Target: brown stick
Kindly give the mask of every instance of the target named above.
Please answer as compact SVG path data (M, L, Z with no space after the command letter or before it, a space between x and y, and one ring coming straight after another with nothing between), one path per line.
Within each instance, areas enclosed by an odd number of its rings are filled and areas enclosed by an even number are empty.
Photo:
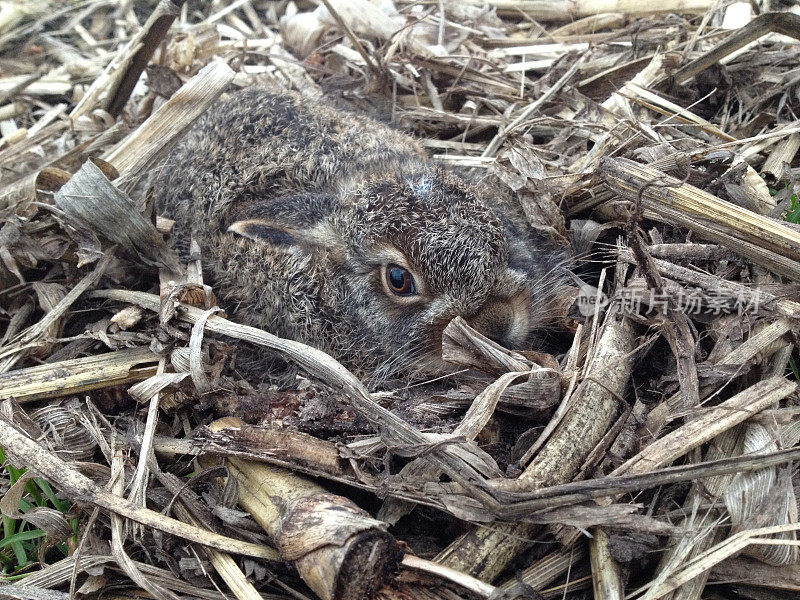
M152 55L165 36L185 0L160 0L150 17L142 28L112 60L101 75L93 83L82 100L75 107L70 115L73 120L94 110L99 102L114 117L119 115ZM104 94L104 100L99 99Z
M774 32L800 39L800 15L793 14L788 12L769 12L759 16L743 27L732 33L729 37L702 56L692 61L675 72L672 78L679 86L686 83L699 73L716 63L726 56L768 33Z
M228 458L228 472L239 484L239 502L265 530L277 546L283 558L293 562L304 581L324 600L358 600L369 597L389 580L403 555L393 537L386 530L387 525L374 519L346 498L329 493L322 487L308 479L283 469L234 458ZM235 418L224 418L210 424L212 430L241 426L242 421Z

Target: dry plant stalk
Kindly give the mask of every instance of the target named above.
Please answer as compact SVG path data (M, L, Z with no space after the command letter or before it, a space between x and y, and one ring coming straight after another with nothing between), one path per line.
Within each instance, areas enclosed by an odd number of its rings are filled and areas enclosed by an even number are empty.
M593 16L599 13L622 13L630 15L651 15L661 13L705 13L715 4L714 0L670 0L654 6L643 4L634 0L613 0L602 2L595 0L577 0L567 3L557 0L462 0L464 4L495 7L499 12L509 14L523 14L538 21L570 21L580 18ZM412 0L401 0L401 4Z
M596 532L588 552L582 543L558 549L522 571L520 578L548 598L564 598L595 583L595 596L699 600L711 579L746 597L800 589L794 568L779 569L741 557L746 552L777 563L795 558L796 503L786 473L798 456L793 380L781 383L800 318L796 290L774 274L799 280L797 229L767 217L786 209L797 174L800 128L794 125L797 43L768 33L798 37L800 16L778 11L736 21L738 30L724 30L747 3L678 0L654 7L632 2L497 0L450 3L325 1L325 7L239 0L219 9L209 4L178 15L179 0L158 3L144 27L137 3L0 1L0 47L4 68L0 90L0 289L0 322L6 323L0 368L27 367L0 376L0 397L29 402L139 381L128 393L141 402L178 387L173 404L153 400L141 441L134 491L155 475L148 492L158 499L158 484L179 497L173 508L184 525L142 511L80 478L26 438L15 438L6 423L22 423L21 410L0 423L0 435L61 486L67 497L113 512L113 555L73 556L3 588L9 596L61 598L74 573L117 572L162 598L183 594L212 600L219 592L189 584L156 567L129 559L126 543L126 517L209 542L183 506L194 508L153 462L185 452L229 455L233 465L252 458L389 497L380 515L395 520L415 502L491 527L478 526L443 554L450 568L405 556L400 579L378 591L378 598L395 599L499 598L500 590L457 569L490 578L519 555L527 537L549 543L554 531L527 523L567 522ZM434 435L387 410L352 375L319 352L172 302L165 282L184 278L161 266L162 297L112 290L86 295L95 286L135 287L155 275L151 265L177 266L160 245L165 223L155 230L136 185L223 90L267 81L302 90L311 101L324 101L322 90L345 90L344 99L366 100L402 127L412 129L442 163L481 171L517 192L529 217L542 198L565 202L568 217L599 220L600 237L577 252L600 249L640 193L645 210L640 226L666 294L714 293L759 304L759 311L725 320L687 319L700 335L680 355L679 385L712 336L721 336L709 360L696 365L698 393L687 404L668 372L660 376L646 362L672 360L651 341L677 320L676 316L634 350L632 322L612 324L585 337L577 339L564 367L535 370L536 355L506 352L455 322L446 350L455 361L498 377L478 397L454 430ZM203 361L206 348L224 365L228 346L210 334L245 340L291 357L381 433L349 444L345 461L334 444L293 431L241 427L236 437L202 431L193 438L168 439L151 436L164 413L186 425L200 423L178 403L190 389L205 401L238 385ZM501 475L507 456L482 452L477 437L489 423L551 407L564 389L565 400L519 464L526 472L514 480ZM653 580L635 592L620 585L637 563L614 564L606 537L614 527L662 536L657 550L672 544ZM200 548L239 598L257 598L228 551L277 558L275 551L211 536L221 551ZM683 507L696 515L677 525L661 497L637 492L695 480ZM107 319L114 309L92 301L98 297L140 303L162 318ZM607 296L643 283L642 270L625 277L626 263L645 264L618 248L617 277ZM214 304L193 260L188 292L177 300L208 309ZM413 457L400 476L385 481L374 464L384 452ZM52 199L54 193L83 238L67 237ZM742 433L769 432L750 455L739 454ZM728 538L721 501L708 510L706 492L727 502L734 527ZM630 357L640 353L635 394L626 393ZM653 500L654 515L634 514L638 497ZM402 396L428 393L421 386L380 398L389 405ZM103 257L98 235L126 251ZM333 596L334 567L316 587ZM156 374L157 350L177 346ZM38 365L54 352L61 356L96 356ZM125 485L122 456L106 456ZM452 420L452 405L422 408ZM514 596L530 593L508 580L501 589ZM121 175L100 162L77 169L94 156L105 156ZM625 475L601 476L629 457ZM690 450L682 466L661 467ZM109 352L102 347L142 346L138 349ZM176 17L182 21L172 37L166 31ZM151 54L158 62L139 79ZM652 325L650 312L630 317ZM735 474L742 486L723 492ZM109 531L104 518L91 532ZM98 317L82 334L85 316ZM750 507L729 501L739 493ZM156 112L157 96L171 98ZM695 236L721 245L693 244ZM112 422L103 427L122 441ZM101 260L90 273L80 266Z
M712 568L709 575L713 581L729 581L734 580L758 588L764 588L768 590L788 592L800 592L800 574L796 568L777 567L765 564L753 559L737 557L722 561Z
M304 433L278 427L252 426L244 422L224 429L216 428L206 435L205 430L195 434L193 445L206 453L226 456L230 455L253 460L269 461L279 466L291 467L312 474L322 474L329 478L341 478L352 474L352 470L348 468L335 444ZM163 451L169 449L169 442L161 440L159 448ZM179 452L192 451L188 445Z
M594 528L592 532L592 537L590 541L590 557L593 576L592 580L595 598L601 598L609 600L621 600L625 599L624 590L620 578L619 567L609 551L609 536L602 528Z
M540 590L563 574L569 571L573 565L580 565L587 557L587 551L584 543L579 543L570 548L564 548L557 550L534 562L515 577L504 583L499 587L506 592L512 592L520 581L534 589Z
M586 457L605 434L618 408L630 375L630 367L634 346L634 327L628 318L614 315L610 312L582 382L574 393L569 410L538 454L519 478L536 487L544 487L569 481L581 466ZM498 524L489 527L477 526L454 542L436 558L439 562L487 581L494 579L503 569L527 544L535 528L528 523Z
M717 406L705 411L669 434L655 441L615 470L612 475L633 474L651 470L671 462L691 449L698 446L792 394L798 389L798 385L782 377L775 377L759 382Z
M455 440L461 438L472 442L484 428L492 415L504 390L517 378L529 375L529 370L507 372L483 390L476 398L459 424L450 435L437 437L435 441L440 443L450 439ZM435 481L438 477L439 473L435 466L421 459L417 459L404 466L396 478L395 484L404 485L410 488L418 487L430 481ZM378 515L380 519L389 523L395 523L413 508L414 503L391 498L384 503Z
M777 178L782 177L785 166L789 164L800 149L800 133L794 133L779 141L767 158L761 169L763 173L769 174Z
M152 223L139 212L129 197L108 180L100 168L91 161L87 161L80 169L55 195L55 206L76 226L102 235L113 242L118 243L130 253L146 264L156 266L163 266L179 272L182 268L176 254L165 242Z
M798 40L798 31L800 31L800 16L787 12L769 12L758 16L741 28L730 35L723 41L713 48L696 59L681 67L673 76L677 83L683 84L690 80L699 73L753 41L770 32L775 32L794 37Z
M170 518L150 509L137 507L129 501L101 488L87 477L71 467L63 460L54 454L49 452L15 428L14 425L4 419L0 419L0 436L4 441L4 447L14 463L26 466L38 475L52 482L66 494L77 502L84 502L169 534L178 536L191 541L210 546L223 551L270 560L280 560L278 553L273 549L247 542L243 542L215 533L188 525L180 521Z
M70 116L74 121L100 107L113 116L117 116L122 110L138 79L153 53L167 32L178 13L184 0L159 0L158 4L148 20L135 37L130 40L125 49L116 55L106 68L102 75L96 79L81 101L73 110Z
M224 62L218 61L211 63L202 69L114 150L105 156L105 160L114 165L120 174L120 181L115 182L117 186L127 189L138 181L142 174L146 173L168 154L181 137L204 111L216 101L233 79L234 73Z
M225 583L238 600L263 600L256 587L248 579L235 560L230 554L208 547L201 547L215 571ZM199 521L178 501L175 505L175 514L183 521L194 526L200 526Z
M604 180L611 190L631 201L641 197L643 207L661 221L680 224L693 230L703 237L732 247L741 254L770 270L800 281L800 270L796 258L797 249L800 245L800 233L779 222L720 199L706 192L659 171L626 159L606 159L602 160L596 171Z
M303 579L322 600L358 600L370 596L385 584L397 567L402 554L393 537L386 532L387 524L372 518L348 499L328 493L324 488L290 471L231 457L228 461L228 471L238 484L239 502L265 530L278 548L283 559L293 563ZM243 423L238 419L227 418L212 422L210 429L237 428Z
M704 497L719 498L730 483L733 475L723 475L705 479L701 482L694 483L684 502L684 507L688 516L682 520L681 526L671 539L671 543L660 560L655 580L666 579L683 561L690 560L722 540L725 532L720 528L714 528L722 515L719 510L712 509L700 511L699 507ZM704 456L705 461L733 455L736 450L740 427L732 427L715 438ZM697 600L705 587L707 573L698 577L667 596L665 600Z
M0 400L13 398L20 403L49 398L54 398L143 380L155 374L159 357L146 348L134 348L16 370L0 375Z
M39 590L48 590L65 584L69 584L73 574L81 574L87 572L93 572L97 569L109 566L115 562L115 557L105 554L83 554L79 556L76 554L55 563L48 565L25 578L19 585L19 598L27 600ZM185 594L190 594L205 600L218 600L220 594L215 590L205 590L195 585L178 580L168 571L143 562L132 561L138 569L152 579L168 583L174 591ZM5 583L2 591L8 590L10 585ZM49 591L47 598L54 592Z

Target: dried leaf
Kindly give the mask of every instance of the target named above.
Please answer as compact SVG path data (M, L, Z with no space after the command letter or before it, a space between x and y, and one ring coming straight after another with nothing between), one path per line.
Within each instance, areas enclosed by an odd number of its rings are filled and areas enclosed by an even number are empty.
M65 214L67 218L80 226L100 233L113 243L120 245L147 265L164 267L174 272L181 272L181 266L173 250L168 247L151 222L147 220L136 210L133 202L107 179L99 167L89 160L81 168L55 195L55 205Z

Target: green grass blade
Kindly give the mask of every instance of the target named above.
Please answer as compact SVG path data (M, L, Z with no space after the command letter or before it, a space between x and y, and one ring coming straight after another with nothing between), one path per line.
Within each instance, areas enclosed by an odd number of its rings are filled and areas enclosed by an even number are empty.
M35 529L17 533L0 540L0 548L19 542L46 537L46 532L40 529Z

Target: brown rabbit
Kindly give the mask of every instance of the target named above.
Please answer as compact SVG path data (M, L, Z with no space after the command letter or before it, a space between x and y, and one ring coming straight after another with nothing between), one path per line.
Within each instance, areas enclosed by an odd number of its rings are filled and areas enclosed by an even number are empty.
M541 323L566 275L565 254L548 246L528 226L518 207L497 191L489 190L429 161L416 140L370 119L349 114L288 92L251 88L231 94L207 111L150 181L158 212L175 220L174 240L185 256L191 235L198 241L216 291L232 319L323 349L360 374L381 380L389 376L440 373L450 370L441 357L441 333L451 319L459 315L489 337L510 348L524 348Z

